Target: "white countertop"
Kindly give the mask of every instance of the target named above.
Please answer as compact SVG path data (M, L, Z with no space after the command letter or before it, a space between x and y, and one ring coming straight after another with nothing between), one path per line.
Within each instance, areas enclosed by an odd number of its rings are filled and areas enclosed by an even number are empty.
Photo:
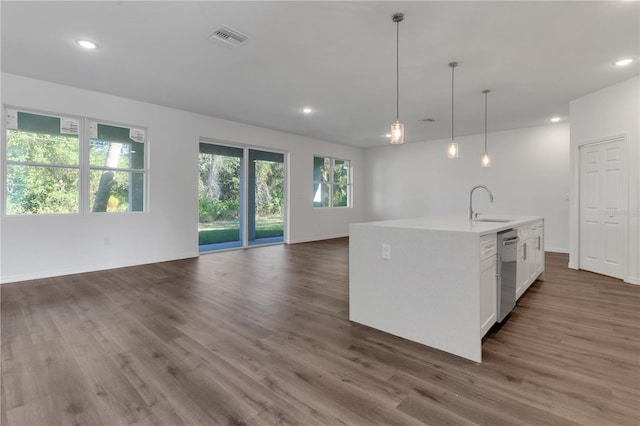
M352 224L352 226L361 226L359 225L382 227L411 229L433 231L442 231L475 233L480 235L494 233L513 228L537 220L543 220L542 216L487 215L486 217L480 216L479 219L511 219L507 222L492 222L470 221L467 216L436 216L371 222Z

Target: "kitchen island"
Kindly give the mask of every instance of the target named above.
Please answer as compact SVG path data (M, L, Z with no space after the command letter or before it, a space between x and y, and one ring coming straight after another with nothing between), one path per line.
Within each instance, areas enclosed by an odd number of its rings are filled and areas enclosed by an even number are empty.
M543 231L543 218L534 216L500 217L474 221L462 216L419 218L352 224L350 228L349 266L350 270L349 288L350 320L478 362L482 360L481 339L496 321L497 284L496 279L496 238L498 232L510 229L517 229L519 238L517 266L518 284L515 297L520 297L531 283L542 275L544 270Z

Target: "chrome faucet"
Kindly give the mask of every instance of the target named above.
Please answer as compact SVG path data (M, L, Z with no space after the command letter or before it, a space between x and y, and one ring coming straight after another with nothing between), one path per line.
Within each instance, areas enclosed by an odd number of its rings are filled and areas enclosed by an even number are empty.
M478 213L474 213L472 206L473 194L476 189L481 188L485 189L488 193L489 194L490 202L494 202L494 198L492 192L484 185L479 185L474 187L473 187L470 192L469 207L469 220L473 220L477 219Z

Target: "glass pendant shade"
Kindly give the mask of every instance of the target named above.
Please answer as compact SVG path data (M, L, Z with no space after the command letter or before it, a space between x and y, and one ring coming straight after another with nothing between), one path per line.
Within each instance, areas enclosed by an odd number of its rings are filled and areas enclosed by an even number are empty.
M404 144L404 124L398 120L391 124L390 135L390 144Z
M490 156L486 151L482 156L481 161L481 165L486 168L490 167L491 159L490 160Z
M458 145L456 141L452 139L449 143L448 145L447 154L449 159L454 159L459 157L459 150Z

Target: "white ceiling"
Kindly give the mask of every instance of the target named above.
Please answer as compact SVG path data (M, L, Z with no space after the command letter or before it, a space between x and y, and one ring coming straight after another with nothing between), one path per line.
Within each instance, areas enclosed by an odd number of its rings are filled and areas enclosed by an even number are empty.
M454 59L461 64L456 70L456 135L484 132L484 89L489 89L489 131L548 124L552 115L568 119L570 100L639 74L639 62L621 70L611 64L622 56L640 57L640 1L384 2L355 1L351 2L189 2L1 1L1 63L3 71L321 139L362 147L385 145L389 124L395 120L395 65L396 24L390 19L394 12L405 12L405 19L400 25L400 119L406 124L407 143L449 137L451 122L451 71L447 64ZM247 43L234 49L209 41L208 37L223 24L249 35ZM95 40L101 47L95 51L84 51L73 42L81 37ZM305 117L300 108L308 104L315 112ZM418 121L433 117L433 124Z

